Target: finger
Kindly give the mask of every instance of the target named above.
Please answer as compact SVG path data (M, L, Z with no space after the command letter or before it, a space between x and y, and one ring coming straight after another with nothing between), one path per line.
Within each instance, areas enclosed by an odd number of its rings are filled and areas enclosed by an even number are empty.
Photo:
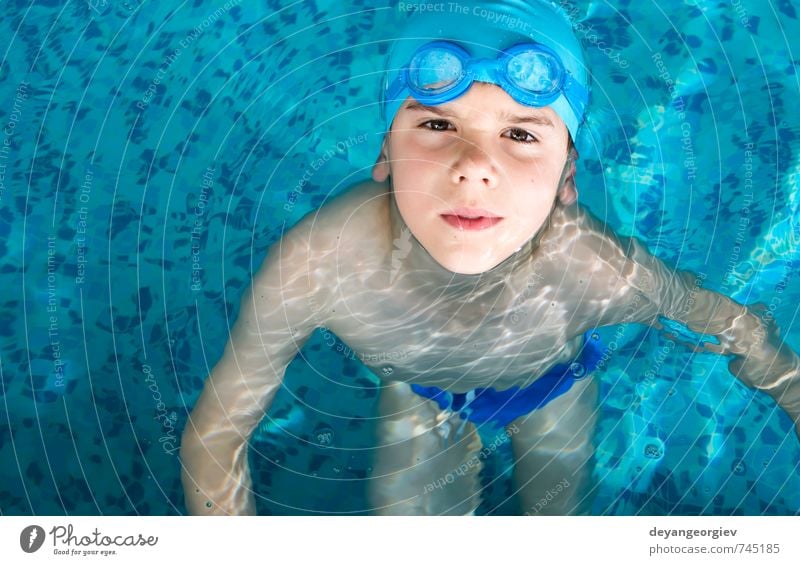
M664 335L669 339L676 342L681 344L691 349L695 352L704 352L706 350L696 344L690 343L679 338L673 334L669 332L665 332Z
M724 346L720 344L715 344L711 342L705 342L704 345L705 349L708 351L719 354L724 354L725 350Z

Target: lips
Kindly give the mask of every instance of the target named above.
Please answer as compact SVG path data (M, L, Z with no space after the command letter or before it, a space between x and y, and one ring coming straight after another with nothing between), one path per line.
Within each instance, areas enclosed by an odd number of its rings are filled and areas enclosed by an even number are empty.
M448 213L440 215L446 223L460 230L481 230L490 228L500 222L503 218L487 210L478 208L454 208Z

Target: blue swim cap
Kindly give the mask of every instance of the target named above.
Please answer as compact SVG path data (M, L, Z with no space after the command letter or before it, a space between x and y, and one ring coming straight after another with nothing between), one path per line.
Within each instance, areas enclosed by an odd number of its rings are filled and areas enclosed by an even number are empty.
M580 43L574 35L571 22L564 10L555 3L545 0L493 0L485 1L466 0L455 2L419 3L398 4L410 12L410 16L398 33L388 54L382 86L382 113L387 133L397 112L407 96L411 95L407 89L393 99L387 96L387 91L411 60L420 47L434 41L448 41L457 43L475 58L494 60L505 50L517 44L535 42L543 45L555 52L564 68L579 85L588 90L588 75ZM583 112L577 111L562 94L548 105L562 119L574 142L584 117ZM476 80L493 83L503 87L500 81L484 76Z

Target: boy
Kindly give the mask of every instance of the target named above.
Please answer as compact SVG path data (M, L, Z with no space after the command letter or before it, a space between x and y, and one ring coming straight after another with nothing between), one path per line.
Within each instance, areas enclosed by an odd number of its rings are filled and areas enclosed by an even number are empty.
M387 132L372 177L301 221L273 245L246 295L223 357L211 373L183 435L181 454L187 506L193 514L252 514L255 510L247 459L247 441L273 400L288 364L315 328L327 327L349 345L381 380L379 438L368 492L375 514L472 514L480 503L478 424L505 425L515 458L514 480L524 513L576 514L591 511L592 435L596 419L597 385L589 375L597 362L599 347L590 336L594 327L637 321L660 329L659 316L676 319L695 331L716 336L720 344L704 344L705 350L736 355L728 367L742 382L770 393L800 427L800 360L757 313L721 295L702 289L689 272L673 272L634 239L617 237L576 202L574 141L588 100L587 76L579 44L563 11L542 0L508 0L458 4L447 15L416 12L390 51L382 104ZM544 508L536 502L554 489L559 493Z

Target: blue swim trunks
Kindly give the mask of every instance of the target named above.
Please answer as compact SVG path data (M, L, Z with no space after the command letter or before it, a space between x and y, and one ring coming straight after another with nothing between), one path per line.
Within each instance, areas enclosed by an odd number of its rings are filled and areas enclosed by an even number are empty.
M412 384L412 390L419 395L436 401L440 408L458 412L461 418L477 424L492 422L500 426L506 426L519 417L544 406L550 401L567 392L575 382L591 373L597 366L602 356L602 347L598 336L594 330L588 330L584 335L584 343L578 358L572 363L555 365L530 385L522 389L516 386L500 391L490 388L477 388L466 393L452 393L437 387L428 387Z

